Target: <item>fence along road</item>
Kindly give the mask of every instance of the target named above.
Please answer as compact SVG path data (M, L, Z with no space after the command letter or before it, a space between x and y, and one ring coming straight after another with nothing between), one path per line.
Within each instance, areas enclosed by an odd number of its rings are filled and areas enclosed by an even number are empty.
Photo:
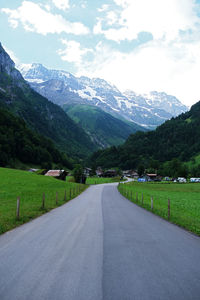
M177 300L195 300L200 299L200 239L184 230L163 220L123 198L118 192L115 184L105 184L90 187L83 194L66 204L31 222L0 236L0 299L27 300L98 300L102 299L109 300L160 300L164 299Z

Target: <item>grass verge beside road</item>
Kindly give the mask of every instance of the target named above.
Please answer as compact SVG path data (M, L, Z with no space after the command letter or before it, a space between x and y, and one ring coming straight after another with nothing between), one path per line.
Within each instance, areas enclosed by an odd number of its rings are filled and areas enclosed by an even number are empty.
M200 236L200 183L190 183L186 184L176 183L169 184L163 183L144 183L130 182L132 183L120 184L118 188L121 194L127 198L135 203L156 214L164 218L164 219L168 219L168 199L170 199L170 222L174 223L185 228L190 231L191 231ZM151 207L151 199L153 196L153 210Z
M41 215L46 212L63 204L75 197L88 187L84 185L62 181L53 178L35 174L30 172L4 168L0 168L0 234L5 232L26 222ZM20 216L18 220L16 217L16 206L18 197L20 197ZM45 196L44 209L42 206L43 194Z

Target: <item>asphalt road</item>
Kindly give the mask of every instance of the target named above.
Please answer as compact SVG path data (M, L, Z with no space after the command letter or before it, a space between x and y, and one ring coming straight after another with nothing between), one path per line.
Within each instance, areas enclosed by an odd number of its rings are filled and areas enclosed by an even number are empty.
M91 187L80 196L66 204L31 222L0 236L0 300L98 300L102 299L109 300L163 300L200 300L200 239L176 226L169 223L133 204L121 196L116 189L116 184L105 184Z

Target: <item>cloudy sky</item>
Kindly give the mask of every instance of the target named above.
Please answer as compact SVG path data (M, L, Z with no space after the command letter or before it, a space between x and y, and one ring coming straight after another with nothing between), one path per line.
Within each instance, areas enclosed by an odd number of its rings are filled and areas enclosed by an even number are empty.
M185 104L190 105L200 100L200 0L76 0L30 0L25 1L17 0L0 0L0 13L1 43L17 64L39 62L49 68L66 70L77 76L84 75L90 77L100 77L114 84L121 90L130 89L139 93L143 93L154 90L163 91L175 96Z

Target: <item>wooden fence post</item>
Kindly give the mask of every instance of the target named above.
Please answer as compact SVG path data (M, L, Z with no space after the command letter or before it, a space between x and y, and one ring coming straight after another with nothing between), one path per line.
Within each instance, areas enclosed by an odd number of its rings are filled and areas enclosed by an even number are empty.
M170 220L170 199L168 199L168 220Z
M58 192L56 192L56 206L58 203Z
M151 210L153 210L153 197L151 197Z
M43 193L42 204L42 209L46 208L45 207L45 193Z
M138 191L136 194L136 202L138 202Z
M142 192L142 196L141 201L143 207L143 194Z
M18 220L20 216L20 197L18 197L17 200L17 205L16 216Z
M65 189L64 198L65 203L67 200L66 191Z

